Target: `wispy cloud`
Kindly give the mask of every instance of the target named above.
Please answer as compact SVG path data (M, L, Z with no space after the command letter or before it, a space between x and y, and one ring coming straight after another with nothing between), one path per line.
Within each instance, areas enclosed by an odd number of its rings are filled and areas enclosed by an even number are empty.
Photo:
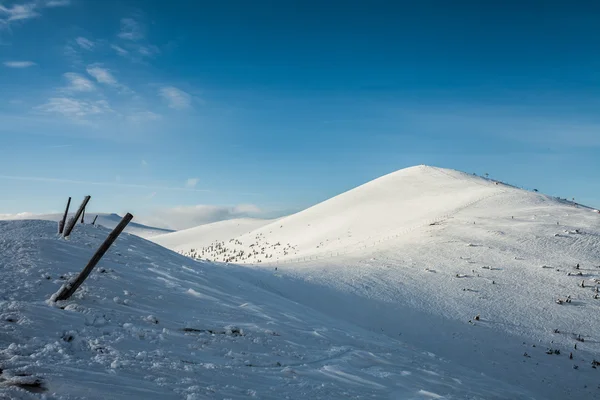
M148 162L146 160L142 159L141 162L142 167L146 167L148 166Z
M153 45L148 45L146 46L140 46L138 49L138 53L146 57L153 57L156 55L160 53L160 51L158 47Z
M192 98L189 94L179 89L172 86L162 87L159 91L159 93L168 104L169 107L175 109L186 109L191 107Z
M117 89L122 93L133 93L133 91L123 84L119 83L110 70L103 67L97 64L88 66L86 70L88 74L94 78L98 83L105 85L110 86Z
M88 92L93 91L96 89L94 84L89 80L81 75L76 73L69 72L64 74L64 78L68 81L69 85L68 85L67 89L71 91L82 92Z
M117 45L111 45L111 48L119 55L124 57L129 55L129 51Z
M213 192L207 189L189 188L175 187L156 185L136 184L132 183L110 182L86 181L44 177L22 176L0 175L0 179L11 180L36 182L57 183L80 185L107 186L112 187L137 188L147 190L170 191L205 192Z
M105 100L91 101L86 101L73 98L60 97L58 98L52 98L46 103L35 108L43 112L59 114L72 119L80 119L89 116L112 112L113 111L110 106Z
M143 39L145 35L144 36L144 31L140 23L135 20L131 18L122 18L121 21L121 28L118 36L122 39L133 41L137 41Z
M113 86L119 85L117 81L108 69L102 68L98 66L91 66L87 68L88 74L96 79L97 82L108 85Z
M28 68L36 65L37 64L31 61L7 61L3 63L6 67L13 68Z
M0 5L0 15L2 15L4 20L8 22L29 19L37 17L40 15L36 10L38 8L38 4L34 2L30 3L24 4L15 4L8 8Z
M62 7L70 5L70 0L37 0L19 4L14 4L8 7L0 4L0 26L6 26L10 23L18 21L22 21L38 17L41 15L40 10L44 8L49 8Z
M86 38L82 37L79 37L75 39L76 43L82 48L86 50L91 50L94 48L95 44L90 40Z
M71 4L71 0L47 0L46 3L46 7L52 8L55 7L61 7L68 6Z
M199 182L199 178L188 178L185 184L186 189L187 188L192 188L196 187Z

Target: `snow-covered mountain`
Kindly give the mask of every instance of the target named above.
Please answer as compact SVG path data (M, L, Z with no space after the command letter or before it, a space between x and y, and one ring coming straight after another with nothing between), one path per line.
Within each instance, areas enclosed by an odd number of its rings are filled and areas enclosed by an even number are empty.
M200 398L323 399L340 398L433 399L590 399L600 397L600 295L600 215L587 208L456 171L420 166L392 173L299 213L276 221L228 221L156 237L156 241L180 251L195 247L194 255L236 261L246 265L194 261L134 235L123 234L72 299L53 306L45 301L71 276L80 271L110 230L81 224L68 241L56 236L56 223L44 221L0 221L1 303L0 393L12 398Z
M494 216L509 217L539 209L546 209L560 214L572 209L578 210L592 221L597 221L597 215L588 215L592 210L586 207L574 208L573 204L540 194L523 190L498 182L452 170L421 165L401 170L379 178L293 215L272 221L236 221L206 225L181 232L162 235L151 240L172 249L190 255L193 249L195 257L211 260L254 264L264 262L294 262L315 259L325 259L362 251L366 248L394 246L410 238L412 232L421 231L427 227L448 223L456 216L475 210L479 217Z
M131 221L124 231L144 238L148 238L173 232L172 230L148 226ZM100 225L112 229L121 221L122 217L114 213L89 213L84 218L84 222L89 224L92 223L96 215L99 215L96 221L96 225ZM56 213L54 214L39 214L23 213L4 217L3 219L0 215L0 220L4 219L19 220L27 219L36 220L59 221L63 219L63 214ZM75 213L69 213L68 218L72 217Z

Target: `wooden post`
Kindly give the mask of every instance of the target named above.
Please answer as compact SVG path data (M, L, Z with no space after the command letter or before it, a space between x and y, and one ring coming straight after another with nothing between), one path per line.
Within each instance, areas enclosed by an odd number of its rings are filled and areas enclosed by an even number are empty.
M132 219L134 215L127 213L98 249L81 273L73 280L62 286L60 290L52 297L54 301L68 300L74 293L89 275L100 260L113 243Z
M95 225L95 223L98 217L98 215L96 215L92 223L92 225Z
M64 229L68 213L69 207L70 207L71 197L70 198L69 196L67 205L61 222L59 224L59 234L62 234Z
M81 223L84 224L85 209L84 207L81 218Z
M73 219L69 221L69 225L65 228L64 235L65 238L69 236L76 224L78 220L90 199L92 197L88 195L84 199Z

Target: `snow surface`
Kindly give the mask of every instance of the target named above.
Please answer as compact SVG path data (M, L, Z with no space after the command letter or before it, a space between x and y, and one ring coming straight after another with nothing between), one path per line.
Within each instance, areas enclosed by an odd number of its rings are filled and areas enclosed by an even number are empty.
M274 221L275 220L245 218L226 220L208 224L201 225L196 227L156 236L151 239L154 242L168 248L178 251L184 251L194 247L200 248L207 246L216 241L222 241L248 233Z
M0 309L0 392L10 398L150 398L199 399L203 398L318 399L343 398L432 399L600 399L600 372L592 363L600 358L600 299L593 299L600 275L600 216L592 210L454 171L421 166L388 175L300 213L253 229L250 234L231 222L231 238L220 224L221 249L252 252L259 244L266 248L241 265L195 261L133 235L123 234L72 299L55 305L46 301L66 280L81 270L109 230L81 224L68 241L56 236L56 223L44 221L0 221L0 259L2 286ZM182 235L169 246L195 246L193 235ZM212 234L204 227L199 244ZM222 257L226 255L206 252L209 257Z
M124 231L144 238L148 238L173 232L172 230L148 226L134 222L130 222ZM89 213L84 216L84 222L90 225L93 221L95 216L99 215L96 221L96 225L100 225L112 229L122 220L122 216L114 213ZM25 219L32 220L45 220L58 222L63 219L63 214L42 214L20 213L22 214L6 215L3 219L0 213L0 220L5 219L13 220L17 219L21 220ZM68 214L68 218L74 217L74 212Z
M0 366L0 396L11 398L77 399L82 398L144 399L257 398L265 399L396 398L420 399L433 398L531 398L525 390L439 357L425 349L403 341L401 336L382 333L379 325L366 329L345 318L334 318L286 297L294 292L299 296L337 296L331 292L268 272L193 261L133 235L123 234L72 299L55 305L47 301L66 281L77 273L109 231L102 227L82 226L68 241L56 236L54 222L25 220L21 221L0 221L0 263L2 267L2 295L0 303ZM289 287L284 295L276 292L278 281ZM41 386L32 388L25 384L36 382ZM353 308L354 304L345 302L344 308Z

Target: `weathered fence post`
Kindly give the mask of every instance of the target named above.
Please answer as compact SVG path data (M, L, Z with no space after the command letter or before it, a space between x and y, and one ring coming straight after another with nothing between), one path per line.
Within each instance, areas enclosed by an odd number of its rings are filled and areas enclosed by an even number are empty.
M73 280L62 286L60 290L52 297L54 301L66 300L73 295L73 294L86 279L103 256L127 225L132 219L134 215L127 213L98 249L81 273Z
M60 223L59 221L59 234L62 234L63 232L67 217L69 208L70 207L71 197L69 197L68 200L66 208L62 219Z
M95 225L95 223L98 217L98 215L96 215L92 223L92 225Z
M65 238L69 236L76 224L78 220L90 199L92 197L88 195L84 199L77 212L73 218L69 221L69 225L66 228L64 232L64 236Z

